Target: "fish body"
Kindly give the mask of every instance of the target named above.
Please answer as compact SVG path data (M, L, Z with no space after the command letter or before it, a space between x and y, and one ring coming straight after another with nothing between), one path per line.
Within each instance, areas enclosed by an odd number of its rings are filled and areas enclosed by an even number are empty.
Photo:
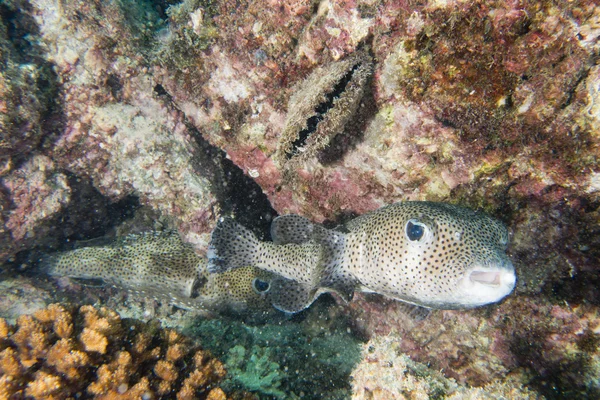
M302 217L295 215L278 217L273 222L271 230L273 242L261 242L248 230L230 219L222 219L213 232L208 254L209 260L208 270L214 272L227 270L249 265L274 273L269 292L270 299L275 307L287 312L297 312L309 306L323 292L335 292L348 302L355 291L375 292L397 300L424 307L443 309L471 308L499 301L513 290L516 278L513 265L505 253L508 242L508 231L501 222L485 214L455 205L432 202L402 202L390 205L359 217L349 223L342 229L329 230Z
M197 254L191 245L183 242L176 232L151 232L119 238L108 245L84 247L69 251L49 255L42 260L42 269L51 276L65 276L82 279L99 279L109 284L126 289L135 293L171 303L181 308L208 311L245 311L249 309L266 309L272 307L263 293L270 283L271 273L248 266L220 274L209 274L206 269L206 259Z

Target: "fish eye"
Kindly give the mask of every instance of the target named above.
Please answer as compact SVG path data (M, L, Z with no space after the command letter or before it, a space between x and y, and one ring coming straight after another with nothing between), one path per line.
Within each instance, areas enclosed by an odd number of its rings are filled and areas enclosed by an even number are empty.
M262 279L255 278L252 283L252 286L256 293L260 294L264 294L268 292L270 288L270 286L269 282L261 280Z
M428 229L426 225L414 219L412 219L407 222L405 229L406 237L411 241L418 241L422 239L425 234L426 230Z

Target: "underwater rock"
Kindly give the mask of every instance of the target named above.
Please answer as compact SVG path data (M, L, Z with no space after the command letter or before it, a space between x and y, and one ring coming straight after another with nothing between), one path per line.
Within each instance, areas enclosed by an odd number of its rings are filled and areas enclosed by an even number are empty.
M542 326L553 323L540 315L561 316L566 302L574 308L600 306L599 152L600 142L600 83L598 27L600 10L594 1L550 2L462 2L296 1L269 8L256 1L231 2L186 0L166 8L168 3L32 0L28 2L16 0L1 6L0 125L2 129L0 164L0 260L19 260L20 253L36 246L54 246L84 230L89 239L98 221L125 211L106 206L132 196L164 218L187 241L204 248L219 211L209 177L195 164L204 154L188 128L193 125L199 135L218 148L261 187L278 214L298 213L316 222L340 221L400 200L452 201L500 217L514 235L510 252L519 276L515 304L521 299L525 308L500 306L489 310L498 324L507 313L534 313L538 329L529 337L524 322L518 324L523 340L516 345L534 358L545 351L532 345L542 333L557 362L530 366L537 389L551 396L548 386L557 383L565 393L580 394L588 385L569 393L569 382L580 382L569 373L580 365L553 347ZM295 179L287 181L276 159L288 116L294 115L294 92L315 73L356 57L368 45L373 72L353 121L323 151L329 157L313 157L293 166ZM91 203L76 195L78 181L98 191ZM596 333L582 335L581 348L594 348ZM459 315L477 315L467 326L490 319L484 310ZM380 310L382 332L395 323ZM423 360L430 360L437 348L422 346ZM573 322L586 318L575 312ZM539 311L532 299L541 299ZM485 346L472 353L481 356Z
M52 236L58 234L57 229L53 222L52 217L58 214L68 206L71 200L73 190L66 175L56 170L55 163L48 157L41 155L35 155L19 168L13 171L2 178L4 193L8 201L3 206L4 223L2 230L11 236L0 245L0 260L5 260L12 256L18 251L27 246L49 244L53 242Z
M51 63L47 59L48 55L35 39L39 33L32 16L29 12L29 5L27 1L18 0L5 3L0 11L0 177L12 170L29 157L32 153L47 147L56 136L61 128L61 105L58 80Z
M132 2L126 7L119 3L92 2L84 4L41 0L30 2L18 10L2 9L11 16L7 21L17 28L1 41L3 56L20 52L9 66L14 69L17 61L30 59L49 64L55 80L45 83L37 64L30 64L31 79L12 79L1 93L0 103L14 112L29 114L22 116L2 114L2 124L10 122L15 129L25 130L15 119L27 119L28 133L20 132L21 143L2 146L11 154L19 154L20 163L4 168L0 178L6 200L2 204L8 243L2 245L0 257L4 261L33 246L59 247L61 240L102 236L107 228L74 233L64 221L76 221L80 225L96 226L95 213L102 214L110 205L136 198L164 218L171 228L180 230L188 240L203 248L211 228L216 202L209 188L211 182L199 171L196 161L205 154L190 136L183 116L156 93L152 76L140 53L148 49L149 41L162 22L155 10L145 8L146 4ZM73 203L78 198L68 196L74 182L87 182L105 205L98 208L98 200ZM38 182L35 168L23 167L47 158L53 161L44 163L47 182ZM54 84L59 87L51 95L52 110L47 112L43 96L49 96ZM53 131L50 123L55 116L49 112L56 112L61 128ZM13 131L3 129L3 140L12 141ZM25 46L22 36L29 30L32 46ZM20 97L23 104L12 104L17 93L28 93ZM38 146L40 134L44 139L44 146ZM26 27L17 26L24 21L28 23ZM45 85L43 94L37 85ZM115 214L124 213L128 210L118 210ZM47 185L58 178L57 184ZM12 159L2 158L5 164ZM56 234L62 228L65 232Z
M419 320L413 318L394 302L377 300L371 295L369 299L359 298L345 308L353 317L355 332L372 340L385 337L395 341L399 352L408 356L413 360L431 366L433 370L442 370L445 376L454 379L460 384L483 388L510 375L530 390L551 398L593 396L600 393L600 386L595 376L599 367L600 320L597 308L588 304L572 307L567 304L554 305L540 297L521 296L509 298L499 305L485 310L457 312L453 311L434 311L427 318Z
M354 369L352 373L353 390L352 399L358 400L367 398L376 400L393 399L435 398L454 399L474 398L479 399L492 399L505 398L525 400L540 398L535 393L523 387L523 383L511 376L503 381L493 382L481 388L473 388L466 385L462 385L453 380L446 377L440 372L414 360L404 354L400 346L402 339L389 336L376 338L363 345L363 359Z

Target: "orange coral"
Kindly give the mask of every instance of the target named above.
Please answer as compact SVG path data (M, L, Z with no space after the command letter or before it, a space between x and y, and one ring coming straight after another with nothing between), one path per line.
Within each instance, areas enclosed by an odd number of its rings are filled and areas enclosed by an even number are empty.
M207 397L207 400L224 400L227 398L225 394L222 389L218 388L211 390Z
M21 371L21 366L17 358L17 354L15 350L11 348L8 348L0 352L0 373L10 376L19 375Z
M163 360L159 360L156 364L154 370L157 376L166 381L170 382L176 380L178 376L177 372L172 362Z
M168 347L166 354L166 356L167 360L172 361L176 361L183 357L186 354L185 347L178 343Z
M69 339L61 339L53 345L47 353L46 362L49 365L53 366L59 372L65 375L68 379L76 379L80 377L80 371L82 367L89 364L89 357L85 352L76 350L73 342Z
M79 339L83 346L86 351L91 352L97 352L101 354L104 354L108 345L108 339L104 335L97 331L89 328L84 328L82 332L79 337Z
M72 398L84 394L106 400L152 398L184 400L202 398L216 400L227 399L226 395L217 385L226 374L223 365L208 353L200 349L184 336L172 329L163 329L156 323L142 323L130 320L122 321L118 315L111 310L86 306L74 309L54 304L29 316L20 316L15 327L0 318L0 399L9 398L57 399Z
M12 341L17 345L21 364L27 368L36 363L38 358L44 357L48 344L48 338L43 326L36 322L33 317L26 315L22 315L17 320L17 324L18 328L15 333L11 336Z
M7 338L9 334L9 329L8 324L4 318L0 318L0 340L3 339Z
M35 375L35 380L28 383L25 392L26 395L36 398L51 399L56 398L61 388L61 379L58 377L42 371L37 371Z
M60 338L66 338L71 336L73 332L73 328L71 316L64 308L57 304L51 304L45 309L39 310L33 314L37 320L41 322L52 322L54 331Z

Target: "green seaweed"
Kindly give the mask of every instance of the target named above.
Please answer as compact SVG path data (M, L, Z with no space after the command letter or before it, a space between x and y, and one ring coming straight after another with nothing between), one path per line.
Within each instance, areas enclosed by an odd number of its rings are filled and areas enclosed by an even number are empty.
M308 331L308 322L296 323L291 321L255 326L251 326L236 320L221 319L199 321L189 329L189 334L198 337L204 346L224 362L229 373L224 386L253 392L261 398L345 399L351 394L350 373L361 358L361 349L360 342L344 329L335 328L315 334Z
M280 365L270 359L273 357L271 349L257 346L253 346L248 352L242 345L236 345L228 351L226 363L230 377L229 382L235 382L244 389L269 395L279 398L285 398L285 393L278 388L281 386L282 375L280 372Z

